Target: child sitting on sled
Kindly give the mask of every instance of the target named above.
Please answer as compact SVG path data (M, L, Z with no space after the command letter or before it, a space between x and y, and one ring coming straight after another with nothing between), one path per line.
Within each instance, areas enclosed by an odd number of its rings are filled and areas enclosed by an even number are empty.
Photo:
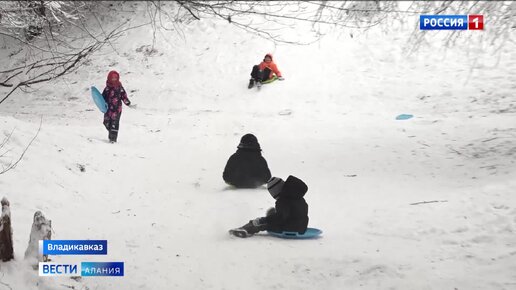
M223 178L226 183L237 188L253 188L260 187L264 184L272 177L266 161L262 155L261 148L256 137L252 134L247 134L242 137L237 150L228 160L223 172Z
M308 225L308 205L303 197L308 189L307 185L298 178L293 176L289 176L286 181L276 177L271 178L267 186L269 192L274 199L276 199L275 208L270 208L267 212L265 217L256 218L240 228L229 230L230 234L243 238L247 237L264 230L275 232L281 232L285 231L292 232L297 232L301 234L305 233Z
M277 66L273 61L272 54L268 53L265 56L262 62L258 65L254 65L251 74L251 78L249 82L248 88L250 89L256 84L259 88L262 84L264 82L271 80L276 77L280 80L285 80L282 76L280 71L278 70Z

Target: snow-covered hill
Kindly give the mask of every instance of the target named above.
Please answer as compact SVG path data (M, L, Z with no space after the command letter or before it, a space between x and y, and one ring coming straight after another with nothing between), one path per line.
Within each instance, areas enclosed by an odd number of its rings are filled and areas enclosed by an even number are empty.
M276 45L237 29L229 23L206 19L186 25L184 39L174 32L159 32L153 52L151 26L131 31L116 43L116 52L108 46L77 73L29 94L18 93L0 106L1 133L6 134L15 129L4 163L18 155L43 121L41 132L17 168L0 177L1 193L11 200L16 261L0 264L1 281L16 289L174 289L511 289L516 288L516 187L515 56L509 47L496 66L496 58L479 52L474 63L461 47L447 49L445 57L437 43L409 57L402 54L403 37L412 32L411 27L395 36L372 32L354 37L335 33L310 46ZM234 152L242 134L255 133L274 176L296 175L307 183L310 225L325 230L322 239L303 241L282 240L262 235L243 240L230 237L226 231L264 213L274 203L265 189L235 190L227 188L221 176L227 158ZM52 221L55 239L109 239L109 256L91 260L125 261L127 275L122 278L84 278L80 281L63 278L42 278L22 263L33 215L39 209ZM102 88L108 70L117 69L136 109L124 107L118 144L109 144L101 115L94 106L87 89L92 85ZM246 89L250 68L271 51L287 80L264 86L261 91ZM412 119L399 121L394 118L401 113L414 114ZM55 261L75 261L69 257L54 257Z

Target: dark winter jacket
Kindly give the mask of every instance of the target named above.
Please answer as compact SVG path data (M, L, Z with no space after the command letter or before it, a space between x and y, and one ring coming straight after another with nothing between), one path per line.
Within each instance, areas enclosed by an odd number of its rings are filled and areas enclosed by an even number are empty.
M306 231L309 219L308 216L308 205L303 197L308 189L307 185L301 180L293 176L289 176L285 182L277 200L275 206L276 212L266 217L267 230L277 232L289 231L303 233Z
M261 151L257 149L239 148L228 160L223 173L223 178L225 182L239 188L256 188L266 183L271 178L271 174L266 161L262 156Z
M104 115L104 120L114 120L119 119L122 112L122 102L126 105L130 105L130 102L127 96L127 94L121 83L118 81L114 82L114 83L110 81L111 76L115 76L118 80L118 73L115 71L111 71L108 76L108 79L106 83L106 86L102 94L105 101L108 106L108 111Z

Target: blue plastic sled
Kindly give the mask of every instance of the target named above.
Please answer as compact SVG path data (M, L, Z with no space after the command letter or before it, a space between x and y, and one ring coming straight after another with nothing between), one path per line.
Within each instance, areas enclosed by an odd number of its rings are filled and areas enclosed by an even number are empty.
M409 119L413 117L413 115L409 114L401 114L397 116L396 119L397 120L405 120Z
M268 231L268 234L277 237L287 239L308 239L315 238L321 235L322 234L322 230L315 228L307 228L306 232L303 234L301 234L297 232L280 232L282 233Z
M108 109L108 106L105 101L102 95L98 89L96 87L92 86L91 89L91 94L94 101L96 105L102 113L106 113Z

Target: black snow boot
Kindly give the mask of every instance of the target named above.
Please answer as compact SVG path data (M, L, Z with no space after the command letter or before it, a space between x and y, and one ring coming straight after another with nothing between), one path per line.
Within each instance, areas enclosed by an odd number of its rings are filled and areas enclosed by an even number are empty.
M111 129L109 132L108 136L110 143L115 143L117 142L118 130L119 129Z
M239 228L233 229L228 232L233 235L238 237L243 238L249 237L261 231L266 229L265 219L263 218L257 218L257 219L249 221L247 224Z
M243 228L238 228L229 230L229 232L230 234L240 238L246 238L252 236L247 230L242 227Z
M249 89L253 88L255 83L254 79L250 79L249 81L248 88Z
M243 226L242 227L230 230L229 233L235 236L242 238L246 238L251 236L258 231L255 230L255 226L253 225L253 221L250 221L250 222Z

